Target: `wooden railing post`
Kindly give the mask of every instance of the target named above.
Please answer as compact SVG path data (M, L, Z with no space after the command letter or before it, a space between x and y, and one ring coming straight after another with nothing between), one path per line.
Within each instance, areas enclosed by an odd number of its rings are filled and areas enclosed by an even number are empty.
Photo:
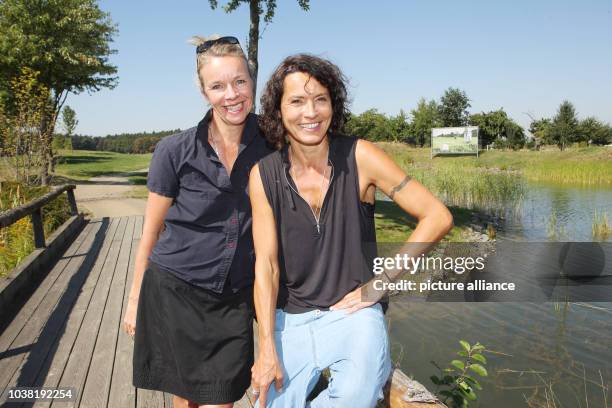
M74 191L73 189L69 189L65 192L67 192L68 201L70 206L71 214L72 215L78 215L78 210L76 201Z
M45 248L45 243L44 230L42 216L42 208L38 208L32 212L31 217L33 227L35 248Z

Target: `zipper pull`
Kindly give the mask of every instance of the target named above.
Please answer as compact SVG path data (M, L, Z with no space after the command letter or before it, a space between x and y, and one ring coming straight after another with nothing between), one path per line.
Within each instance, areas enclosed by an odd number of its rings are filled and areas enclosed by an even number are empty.
M316 228L317 226L317 233L320 234L320 225L317 221Z

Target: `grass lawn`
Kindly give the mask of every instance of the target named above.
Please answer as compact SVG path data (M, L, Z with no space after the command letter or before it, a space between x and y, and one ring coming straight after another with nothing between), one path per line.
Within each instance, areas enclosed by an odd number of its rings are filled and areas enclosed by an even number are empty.
M126 154L102 151L60 150L58 156L58 161L56 167L56 174L70 179L79 180L87 180L90 178L106 174L134 172L148 167L153 154ZM137 185L139 180L146 180L146 173L138 173L133 176Z
M392 202L377 200L375 216L377 242L399 243L407 240L409 236L416 227L416 220L408 215L396 204ZM456 207L449 207L454 219L455 226L444 239L453 242L463 242L467 240L467 235L473 212L469 210Z
M446 169L462 169L464 173L475 171L483 171L491 174L500 173L517 173L528 180L533 181L580 185L597 185L612 186L612 148L606 147L572 147L562 152L553 147L546 147L545 150L535 151L528 150L512 151L493 150L489 151L481 151L478 158L474 156L459 156L445 157L441 156L430 158L431 152L429 148L412 148L400 143L377 143L407 171L416 170L428 170L440 171Z

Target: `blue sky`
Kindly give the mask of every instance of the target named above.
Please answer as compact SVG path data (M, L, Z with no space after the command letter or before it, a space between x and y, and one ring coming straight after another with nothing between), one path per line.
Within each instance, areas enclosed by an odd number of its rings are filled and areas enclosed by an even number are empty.
M612 124L612 1L566 1L562 0L514 1L406 1L312 0L309 13L300 9L296 0L279 0L274 21L266 28L259 45L259 91L274 68L285 56L299 52L309 52L326 57L338 64L350 80L353 112L358 113L371 108L394 115L402 109L409 112L421 97L438 99L449 86L465 90L471 100L471 113L503 108L521 125L528 127L530 120L526 113L539 117L551 117L563 99L573 102L580 117L593 116ZM119 30L113 45L117 52L110 60L118 66L119 84L115 89L69 96L67 103L76 110L79 123L76 133L92 135L187 128L197 123L207 108L195 85L195 49L186 42L194 34L236 35L245 45L249 26L248 9L245 4L232 14L210 9L208 0L159 1L155 0L102 0L99 7L110 13Z

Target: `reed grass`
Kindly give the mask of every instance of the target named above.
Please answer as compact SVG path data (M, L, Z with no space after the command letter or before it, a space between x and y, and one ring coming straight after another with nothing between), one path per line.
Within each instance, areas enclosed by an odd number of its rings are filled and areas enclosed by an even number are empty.
M442 167L413 167L405 170L414 178L419 181L448 205L462 207L475 210L480 210L495 213L511 209L516 210L520 207L526 191L525 183L517 173L493 172L486 169L475 168L467 169L459 163L450 163Z
M592 235L593 241L605 241L612 233L612 227L608 220L607 212L603 211L601 213L595 210L593 218L592 231Z

